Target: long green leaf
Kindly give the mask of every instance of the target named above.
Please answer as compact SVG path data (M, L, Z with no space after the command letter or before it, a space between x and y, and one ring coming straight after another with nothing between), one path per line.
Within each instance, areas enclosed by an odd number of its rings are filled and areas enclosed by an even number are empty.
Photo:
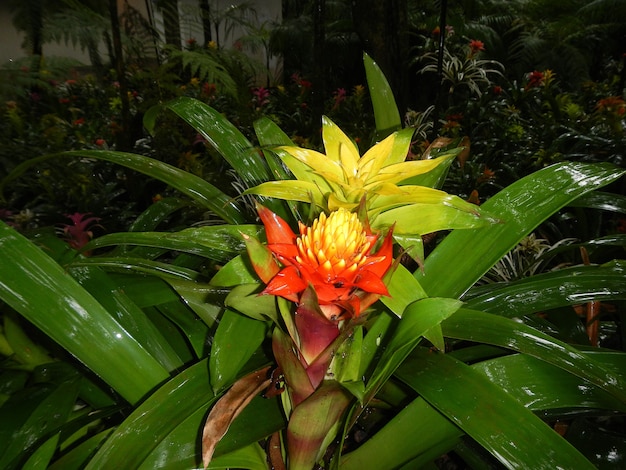
M259 152L241 132L221 113L201 101L186 97L179 97L151 110L144 118L144 124L150 133L154 129L156 113L161 109L168 109L172 111L184 120L202 135L223 157L236 171L239 177L250 186L264 182L271 178L265 163L260 157Z
M386 347L378 364L366 386L366 402L394 372L401 363L417 345L419 341L435 327L459 309L461 302L454 299L426 298L411 303L406 309L394 333Z
M626 404L626 381L623 376L595 362L590 358L575 348L551 337L522 323L503 317L487 313L461 308L452 316L442 323L443 335L448 337L490 344L504 347L527 354L558 367L570 373L587 380L622 401Z
M49 390L41 385L40 390L34 390L33 393L15 394L0 410L3 426L9 427L10 435L4 437L0 451L0 468L5 469L21 468L22 460L28 452L33 450L34 446L38 440L58 430L67 420L74 406L78 392L78 381L69 381ZM32 402L25 404L25 400Z
M417 398L400 411L388 424L372 436L361 446L354 451L343 456L340 465L341 470L355 470L397 468L421 455L428 454L431 449L436 448L438 452L437 456L452 448L464 434L461 430L432 407L422 398ZM448 444L447 449L440 449L442 441Z
M575 469L595 468L590 462L563 438L506 392L470 367L444 354L432 352L425 348L419 348L403 365L399 372L402 379L417 391L427 401L488 450L506 467L512 469L528 468L537 469L570 468ZM537 443L541 443L541 452L537 452Z
M229 223L244 223L245 219L242 209L237 205L233 199L203 179L166 163L141 155L122 152L99 150L83 150L79 151L70 151L57 154L47 155L26 161L15 168L0 185L0 191L4 191L4 186L30 168L37 164L53 158L92 158L107 161L127 167L164 182L180 191L209 209Z
M416 271L415 275L430 296L447 297L458 297L470 288L481 276L526 235L555 212L581 195L610 183L623 175L626 171L609 164L587 164L572 162L567 162L548 167L530 175L509 186L487 201L482 207L490 215L503 221L502 223L471 230L455 230L426 258L423 271Z
M588 266L569 268L537 275L514 282L501 285L490 285L486 288L477 290L478 295L471 297L466 303L467 308L489 312L508 317L521 316L570 304L578 304L596 300L600 301L626 299L626 267L619 263L603 266Z
M615 411L626 412L626 403L618 400L601 389L580 378L554 366L525 354L514 354L473 364L472 368L486 377L493 383L500 387L520 403L532 410L553 410L557 413L565 413L571 411L597 410L601 409L608 410L611 414ZM626 355L603 351L594 353L584 353L591 360L610 369L613 356L621 357L621 368L626 371Z
M371 58L368 54L364 53L363 58L368 86L373 107L377 131L381 139L395 131L400 129L402 124L399 112L392 91L386 78L378 65Z
M257 225L218 225L184 229L177 232L142 232L136 233L128 232L109 234L94 239L84 247L85 251L107 246L123 244L157 247L199 255L220 262L226 262L246 249L241 235L242 233L257 238L263 229Z
M181 360L152 322L148 319L143 311L101 270L95 267L71 268L70 273L84 288L88 290L101 305L110 312L113 318L117 321L169 372L179 368L183 365Z
M6 224L0 222L0 298L76 357L111 386L126 399L132 403L136 402L149 390L168 376L167 371L84 289L56 263L37 247Z
M217 394L225 385L233 381L244 365L261 345L267 333L267 324L230 310L226 309L216 331L213 339L209 361L211 384Z
M87 470L107 468L122 468L130 470L153 468L192 468L201 462L200 450L197 443L208 409L218 398L211 390L207 360L203 360L189 367L159 388L124 420L102 446L86 467ZM253 400L232 424L230 429L216 449L216 457L250 445L284 426L284 419L277 404L278 400L259 399Z

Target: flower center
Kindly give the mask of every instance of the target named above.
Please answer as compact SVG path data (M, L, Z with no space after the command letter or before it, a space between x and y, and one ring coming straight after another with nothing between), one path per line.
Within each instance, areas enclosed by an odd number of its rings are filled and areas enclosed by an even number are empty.
M301 225L300 230L301 234L297 241L298 254L295 259L300 264L307 265L322 275L328 283L339 277L345 277L355 273L359 267L367 261L367 255L370 245L363 227L356 214L342 208L331 213L328 217L323 213L313 223L311 227Z

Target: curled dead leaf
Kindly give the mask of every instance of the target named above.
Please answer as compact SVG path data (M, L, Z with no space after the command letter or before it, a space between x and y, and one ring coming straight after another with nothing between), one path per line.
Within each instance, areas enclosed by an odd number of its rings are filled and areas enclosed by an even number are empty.
M203 465L206 470L211 460L216 446L228 430L231 424L234 420L249 403L253 398L268 387L271 382L269 375L270 367L269 366L251 373L236 381L233 385L216 403L209 414L205 423L202 438L202 449Z

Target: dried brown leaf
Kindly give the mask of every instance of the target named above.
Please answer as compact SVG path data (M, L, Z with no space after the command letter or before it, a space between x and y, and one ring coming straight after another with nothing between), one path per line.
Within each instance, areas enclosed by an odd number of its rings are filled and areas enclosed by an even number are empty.
M228 430L231 424L234 420L249 403L254 397L269 386L271 381L268 375L270 368L269 366L251 373L238 380L215 404L208 416L203 430L202 441L202 453L204 468L207 468L212 458L216 446Z

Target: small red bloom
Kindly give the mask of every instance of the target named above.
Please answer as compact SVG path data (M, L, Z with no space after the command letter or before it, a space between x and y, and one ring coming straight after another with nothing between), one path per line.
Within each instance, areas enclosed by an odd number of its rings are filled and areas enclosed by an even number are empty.
M534 71L529 73L528 76L528 82L525 88L527 90L531 88L535 88L540 87L544 84L545 73L538 71Z
M469 44L470 50L470 56L472 56L476 54L481 51L485 51L485 47L483 42L479 40L471 40Z

